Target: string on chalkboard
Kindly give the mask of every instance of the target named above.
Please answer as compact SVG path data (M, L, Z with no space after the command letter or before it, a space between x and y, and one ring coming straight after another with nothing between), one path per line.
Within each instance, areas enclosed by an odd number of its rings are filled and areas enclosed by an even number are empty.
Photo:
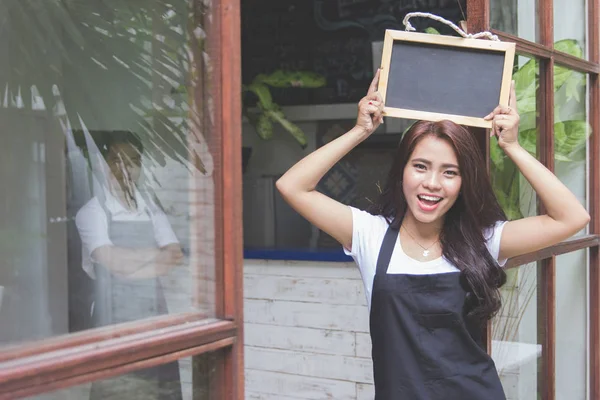
M464 38L469 38L478 39L486 36L489 40L500 41L497 35L491 34L493 33L487 31L481 32L474 34L469 34L467 33L450 21L443 18L434 14L421 12L413 12L407 14L404 19L403 22L406 31L415 31L416 29L410 24L409 19L413 17L424 17L432 19L445 24L449 26L453 29Z

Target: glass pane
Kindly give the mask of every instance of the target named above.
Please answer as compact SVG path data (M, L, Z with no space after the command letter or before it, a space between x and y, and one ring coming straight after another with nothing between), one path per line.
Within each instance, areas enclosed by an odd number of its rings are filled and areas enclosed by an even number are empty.
M540 269L536 262L507 270L508 277L507 282L501 289L503 306L498 315L494 318L492 328L492 357L496 364L507 398L513 400L525 400L536 399L541 390L538 386L543 361L542 356L543 351L542 340L544 323L545 303L540 297L538 286L540 282Z
M554 0L554 45L557 50L570 54L574 56L587 59L587 51L586 47L587 43L587 0Z
M151 0L42 2L27 0L0 3L4 23L0 24L0 124L3 145L0 149L0 183L4 190L0 200L0 253L4 261L0 274L0 345L48 337L75 331L166 314L197 310L208 316L214 315L215 237L215 208L220 205L213 186L220 173L213 159L219 159L220 143L213 105L211 71L216 69L211 22L216 5L198 0Z
M583 205L587 207L586 195L587 173L587 144L591 129L588 117L588 89L586 75L557 65L554 72L555 91L554 149L555 153L555 174L576 196ZM584 228L578 235L584 234L587 230Z
M135 371L115 377L84 384L58 391L27 398L31 400L220 400L217 384L217 367L224 357L220 351L182 359L169 363Z
M536 2L528 0L495 0L490 2L490 26L494 29L511 34L520 38L528 40L532 42L538 41L538 28L539 24L536 9Z
M527 216L536 215L536 195L531 186L518 170L516 166L499 147L495 137L490 142L491 170L491 180L497 198L509 220L518 219ZM512 77L515 82L518 110L521 119L519 130L519 142L531 155L536 156L537 136L537 118L536 99L538 84L539 68L537 60L521 56L517 56L515 62L515 70Z
M589 351L587 343L588 331L588 260L587 256L588 251L584 249L556 257L556 359L555 363L556 379L556 400L587 399L588 367L587 369Z

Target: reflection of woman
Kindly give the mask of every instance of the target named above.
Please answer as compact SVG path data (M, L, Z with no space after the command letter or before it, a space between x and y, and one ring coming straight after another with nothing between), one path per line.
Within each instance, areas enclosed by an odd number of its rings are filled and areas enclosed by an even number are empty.
M494 363L483 348L481 328L500 308L499 287L506 281L506 275L500 266L509 258L550 246L574 234L587 224L589 216L573 194L551 173L519 146L517 136L519 119L513 86L510 107L499 107L485 118L492 119L499 145L532 185L547 211L546 215L506 222L504 214L494 196L481 154L474 139L466 129L449 121L416 123L406 133L401 141L385 187L369 213L346 206L315 191L318 181L339 160L374 131L381 122L383 106L380 95L376 91L377 75L367 95L360 103L356 127L341 137L312 153L293 167L276 184L284 197L296 210L314 224L338 240L359 265L369 303L376 400L505 399Z
M77 214L76 223L83 245L83 269L95 280L95 295L91 313L95 326L103 326L166 314L168 310L162 288L158 278L183 261L181 249L166 216L149 196L142 196L136 185L141 169L142 145L131 133L117 133L110 141L106 148L105 157L110 172L104 193L91 199ZM135 382L127 378L134 377L137 384L128 390L134 390L138 393L145 393L143 399L176 399L180 397L178 364L176 362L92 385L92 399L109 398L111 393L122 393L126 388L120 386L117 382Z

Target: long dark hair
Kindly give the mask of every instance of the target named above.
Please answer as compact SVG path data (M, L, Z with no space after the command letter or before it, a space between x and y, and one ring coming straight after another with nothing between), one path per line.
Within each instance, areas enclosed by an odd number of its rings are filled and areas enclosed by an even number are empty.
M460 193L455 203L446 214L440 237L443 256L461 271L460 281L467 294L465 305L465 314L471 322L481 324L493 317L500 310L501 300L499 289L506 281L506 273L491 256L485 245L484 230L493 226L498 221L507 220L505 215L494 195L482 155L473 136L463 127L447 120L438 122L420 121L416 123L406 132L399 145L387 181L379 198L368 211L375 215L381 215L387 218L393 228L399 229L407 210L407 202L404 195L402 179L405 167L417 144L425 137L432 136L445 140L453 147L457 157L462 181Z

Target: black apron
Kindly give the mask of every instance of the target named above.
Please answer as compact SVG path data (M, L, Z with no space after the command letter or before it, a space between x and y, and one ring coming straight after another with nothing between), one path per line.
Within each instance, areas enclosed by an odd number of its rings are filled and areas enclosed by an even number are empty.
M95 296L92 314L94 325L98 327L139 320L169 313L163 290L158 278L140 279L128 279L117 277L101 264L95 264ZM107 399L120 399L177 400L182 398L178 362L173 362L92 383L90 399L94 400ZM108 224L109 237L114 246L129 248L157 248L152 221L113 221L111 213L105 208Z
M399 232L389 227L385 235L378 257L372 292L370 326L376 400L506 400L494 362L486 352L481 341L481 331L467 327L463 313L466 293L459 283L460 272L428 275L389 274L387 270Z

